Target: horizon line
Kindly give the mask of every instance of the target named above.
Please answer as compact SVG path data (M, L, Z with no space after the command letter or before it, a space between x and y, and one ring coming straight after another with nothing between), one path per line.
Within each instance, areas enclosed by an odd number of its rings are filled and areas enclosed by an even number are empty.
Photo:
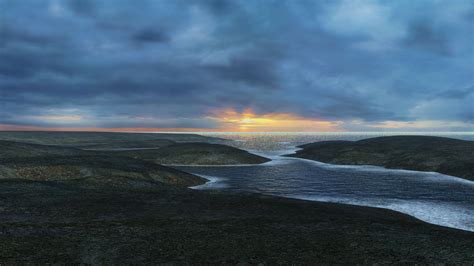
M474 131L125 131L121 131L93 130L4 130L0 129L0 132L42 132L47 133L60 132L64 133L68 132L73 133L126 133L149 134L158 134L162 133L167 134L315 134L313 133L322 134L380 134L384 133L389 134L393 133L404 134L408 133L409 134L474 134Z

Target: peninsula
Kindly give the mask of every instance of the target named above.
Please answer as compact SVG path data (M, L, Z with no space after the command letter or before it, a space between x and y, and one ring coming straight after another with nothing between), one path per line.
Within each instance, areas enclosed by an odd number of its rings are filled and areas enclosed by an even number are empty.
M389 137L383 137L371 138L358 141L328 141L316 142L299 146L303 150L299 150L292 154L286 156L302 158L333 164L348 165L370 165L381 166L393 169L402 169L422 171L431 171L463 178L470 180L474 180L474 141L469 141L442 137L422 136L391 136Z

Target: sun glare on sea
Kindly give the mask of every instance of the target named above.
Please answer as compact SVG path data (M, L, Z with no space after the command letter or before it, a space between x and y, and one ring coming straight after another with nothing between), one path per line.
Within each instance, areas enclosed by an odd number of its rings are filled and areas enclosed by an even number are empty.
M233 109L216 110L207 118L215 120L222 125L221 131L250 132L270 132L293 131L315 131L322 132L339 131L338 126L343 122L337 121L328 121L311 119L302 117L289 113L277 113L257 114L251 109L246 109L242 112L239 112Z

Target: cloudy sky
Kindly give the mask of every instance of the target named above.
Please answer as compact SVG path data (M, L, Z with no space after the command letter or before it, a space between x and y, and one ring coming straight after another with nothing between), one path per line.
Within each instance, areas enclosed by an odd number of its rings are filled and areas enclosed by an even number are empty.
M178 131L396 131L474 131L474 0L391 1L255 0L202 0L96 0L0 0L0 130L20 129Z

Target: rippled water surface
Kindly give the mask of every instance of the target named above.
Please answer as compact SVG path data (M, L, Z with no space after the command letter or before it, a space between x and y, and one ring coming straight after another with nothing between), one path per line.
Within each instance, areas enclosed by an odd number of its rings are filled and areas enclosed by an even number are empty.
M180 169L206 177L212 181L196 188L201 189L217 189L240 192L254 192L287 197L311 200L346 203L387 208L409 214L427 222L472 231L474 231L474 182L458 178L435 173L385 169L380 167L366 166L336 166L303 159L283 157L281 155L294 152L296 146L305 143L324 140L355 140L384 135L390 135L390 133L369 133L365 134L353 133L316 133L312 134L300 133L257 133L237 134L225 133L215 134L210 135L233 140L228 144L271 158L271 162L254 166L199 167L179 167ZM435 135L470 140L474 140L474 133L456 134L431 133Z

